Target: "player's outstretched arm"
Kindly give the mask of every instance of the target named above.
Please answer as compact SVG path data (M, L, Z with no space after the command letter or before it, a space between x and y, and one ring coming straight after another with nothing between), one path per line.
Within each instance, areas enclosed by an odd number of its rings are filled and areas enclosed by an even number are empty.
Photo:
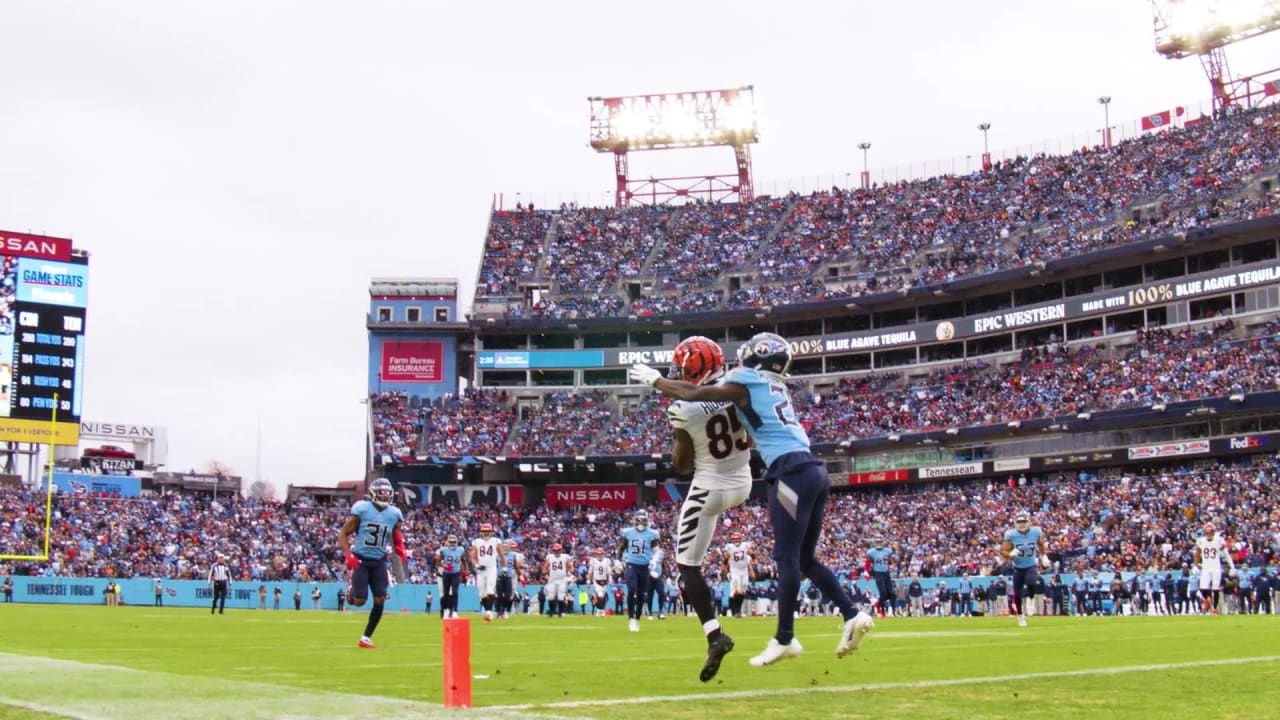
M736 383L722 383L710 385L696 385L685 381L671 380L663 377L658 370L643 364L634 364L629 371L629 377L633 380L651 386L669 396L688 401L731 402L738 405L748 405L749 395L745 387Z
M349 569L354 569L353 565L359 565L352 551L350 536L356 532L359 527L360 521L359 517L355 515L349 515L339 531L338 538L339 545L343 552L345 562Z

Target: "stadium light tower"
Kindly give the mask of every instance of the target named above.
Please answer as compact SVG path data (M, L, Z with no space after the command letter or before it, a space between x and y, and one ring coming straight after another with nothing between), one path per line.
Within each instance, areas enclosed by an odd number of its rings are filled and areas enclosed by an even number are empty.
M730 89L588 99L591 111L590 145L600 153L613 153L615 160L615 200L617 207L643 201L653 204L688 197L698 197L712 202L736 198L745 203L753 198L749 145L758 141L752 85ZM737 172L729 174L659 178L636 180L629 178L628 155L629 151L684 149L727 145L734 149Z
M982 166L983 170L990 170L992 166L990 152L989 153L988 135L991 125L989 122L981 122L977 127L983 134L984 151L982 157Z
M1111 148L1111 127L1109 123L1109 105L1111 101L1111 96L1101 96L1097 98L1097 102L1103 106L1104 110L1104 124L1102 134L1103 144L1104 148Z
M863 190L870 190L870 178L868 162L868 152L871 147L871 143L865 141L858 144L858 148L862 150L863 155L864 167L861 176L861 186Z
M1152 0L1156 52L1170 59L1198 56L1211 85L1215 118L1219 117L1233 106L1251 107L1266 97L1280 94L1280 67L1240 78L1233 78L1227 62L1225 47L1275 30L1280 29L1280 0Z

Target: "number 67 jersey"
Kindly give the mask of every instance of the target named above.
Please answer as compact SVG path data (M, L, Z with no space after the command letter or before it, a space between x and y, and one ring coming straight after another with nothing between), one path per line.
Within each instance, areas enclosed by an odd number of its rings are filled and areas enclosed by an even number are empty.
M694 482L703 487L728 489L750 487L751 477L749 468L751 439L733 406L725 403L674 401L668 406L668 416L673 427L685 430L691 437L694 450Z

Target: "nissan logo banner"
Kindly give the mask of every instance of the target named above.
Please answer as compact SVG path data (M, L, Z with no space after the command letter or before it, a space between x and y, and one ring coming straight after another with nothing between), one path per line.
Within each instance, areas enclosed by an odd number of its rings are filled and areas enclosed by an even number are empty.
M608 510L622 510L634 507L638 500L637 487L632 484L574 485L562 484L550 484L545 487L545 502L549 508L554 509L566 507L583 506Z

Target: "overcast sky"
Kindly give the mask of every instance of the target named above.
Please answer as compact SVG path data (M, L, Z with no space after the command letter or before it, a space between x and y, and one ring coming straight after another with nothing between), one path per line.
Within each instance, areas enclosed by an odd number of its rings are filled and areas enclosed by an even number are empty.
M262 427L262 477L278 486L358 479L363 470L367 287L372 276L457 276L468 305L493 193L550 203L574 198L599 204L610 195L611 160L587 148L588 96L755 85L762 142L752 149L758 193L813 188L861 169L860 141L871 141L870 165L876 178L912 163L947 168L981 152L980 121L991 122L991 147L1079 145L1103 124L1096 96L1110 94L1113 125L1173 106L1207 101L1209 87L1196 60L1170 61L1154 55L1149 3L1144 0L840 2L340 2L40 2L0 3L0 228L69 237L92 254L84 419L167 426L172 469L189 469L218 459L253 480L257 425ZM731 170L730 150L636 155L632 172ZM1232 49L1231 65L1239 73L1273 68L1280 33Z

